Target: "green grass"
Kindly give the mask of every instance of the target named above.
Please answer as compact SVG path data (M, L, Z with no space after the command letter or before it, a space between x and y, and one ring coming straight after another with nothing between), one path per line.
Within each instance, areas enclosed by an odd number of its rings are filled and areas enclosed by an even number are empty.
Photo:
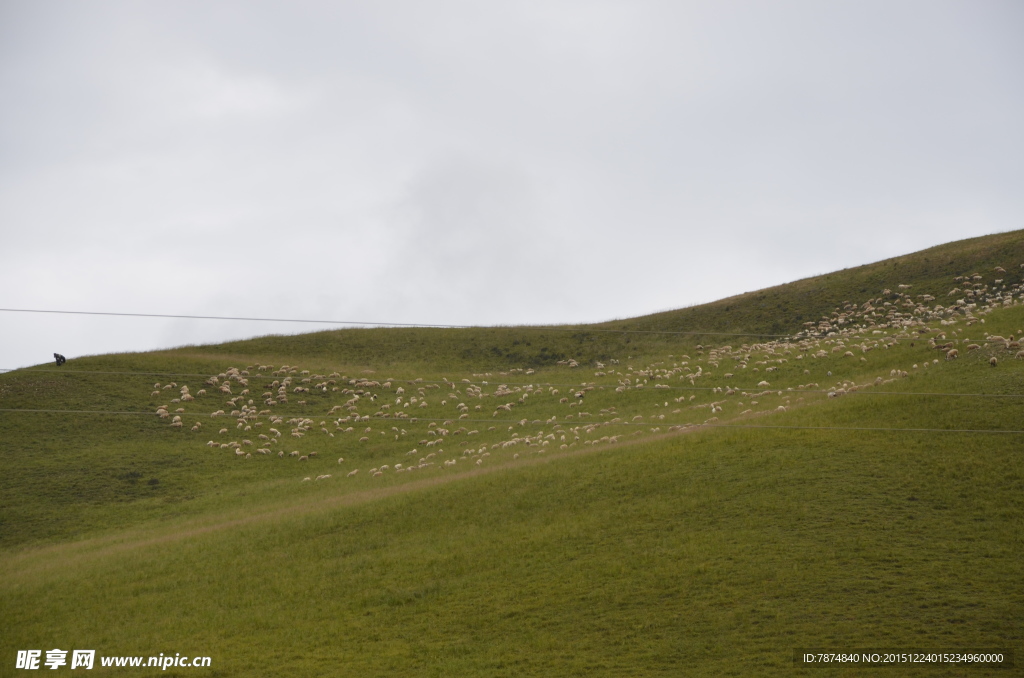
M984 314L985 325L931 326L924 335L891 329L858 341L890 341L850 359L822 340L827 357L752 349L746 369L739 360L742 338L714 339L734 346L713 364L707 337L508 329L450 330L349 330L156 352L76 358L60 369L23 370L0 376L0 408L138 413L94 414L0 412L0 675L13 675L17 649L97 649L100 655L194 654L212 656L210 675L862 675L864 670L802 669L791 663L795 648L1011 649L1024 650L1024 469L1020 433L962 433L950 429L1019 431L1024 362L995 344L967 352L968 337L1021 335L1024 307L1017 305ZM315 420L308 431L272 448L321 453L307 462L205 446L267 431L271 422L239 432L234 417L208 417L230 396L212 393L185 405L181 430L152 415L177 391L151 396L154 382L188 384L194 394L213 373L265 363L393 382L357 404L369 420L331 438L319 430L329 408L350 398L340 391L290 395L273 413ZM1002 263L1009 271L1019 232L901 257L905 284L953 286L938 276ZM679 311L683 324L762 331L755 294L746 300ZM865 267L829 276L833 297L814 313L827 314L873 273ZM431 451L458 464L369 477L372 466L414 463ZM941 355L926 344L942 331L961 344L961 359L922 366ZM963 668L901 667L898 675L963 675ZM492 395L498 384L541 386L525 398ZM877 376L889 381L830 399L823 391L844 384L873 384ZM395 404L399 386L406 401L424 387L428 408ZM499 446L542 431L550 444ZM428 447L430 424L450 430L443 443ZM249 376L254 396L279 376ZM680 362L704 370L692 386ZM911 267L962 255L944 268ZM790 305L804 298L800 282L791 287ZM578 407L574 392L593 384ZM970 675L1008 674L975 667ZM556 362L579 359L577 369Z
M884 288L896 290L899 284L913 284L912 294L930 294L946 305L948 291L955 286L954 277L979 273L989 282L997 278L1013 284L1020 283L1024 258L1024 231L1020 230L944 244L918 252L850 269L846 269L724 299L708 304L603 324L600 328L721 332L762 332L776 334L789 334L800 329L803 322L815 321L846 301L860 302L878 296ZM1004 268L1006 273L993 272L996 266Z

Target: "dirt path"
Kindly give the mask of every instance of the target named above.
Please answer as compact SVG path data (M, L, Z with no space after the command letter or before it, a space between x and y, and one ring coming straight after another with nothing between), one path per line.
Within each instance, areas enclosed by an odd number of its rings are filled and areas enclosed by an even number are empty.
M161 546L226 530L272 521L277 521L343 507L354 506L514 469L531 467L556 461L673 439L717 426L711 424L660 433L637 439L557 451L480 467L467 471L424 478L387 487L360 490L326 498L297 497L293 500L286 500L271 508L229 518L223 515L194 518L183 525L179 523L154 536L152 525L133 527L125 531L72 542L39 547L31 547L12 553L0 555L0 570L7 582L30 574L34 576L63 567L74 567L129 551ZM773 414L773 411L764 411L732 420L747 420ZM733 428L737 425L721 422L721 428Z

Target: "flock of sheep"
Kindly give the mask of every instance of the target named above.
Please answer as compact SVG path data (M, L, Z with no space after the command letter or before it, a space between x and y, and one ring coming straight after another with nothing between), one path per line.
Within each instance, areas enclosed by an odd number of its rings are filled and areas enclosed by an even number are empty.
M950 304L940 304L930 295L913 295L908 284L859 304L847 302L790 338L738 346L695 346L692 356L679 353L637 368L616 360L594 363L593 379L567 384L513 383L536 374L531 368L497 373L499 383L492 385L493 373L473 374L461 380L412 378L378 380L332 373L320 375L293 365L232 367L208 378L194 394L187 384L153 384L152 399L175 395L155 413L178 430L190 419L189 431L199 437L205 425L218 432L204 444L246 460L260 455L309 464L337 454L378 462L365 472L369 477L480 466L494 454L517 459L521 453L616 443L628 436L673 431L717 423L727 407L736 418L785 410L814 392L832 398L909 376L910 371L895 369L860 382L842 378L823 389L815 381L784 388L770 385L780 373L811 375L811 367L827 358L827 378L849 361L867 364L870 351L889 349L903 341L921 341L936 351L936 357L911 366L910 370L926 369L986 346L992 367L998 366L997 352L1024 359L1017 338L988 335L971 342L967 328L984 323L983 316L996 309L1020 303L1022 285L976 275L956 277ZM577 360L567 360L549 376L578 375L584 368ZM361 470L339 455L344 477L354 478ZM331 479L333 474L323 473L302 478L314 482ZM212 409L206 402L222 399L224 409Z

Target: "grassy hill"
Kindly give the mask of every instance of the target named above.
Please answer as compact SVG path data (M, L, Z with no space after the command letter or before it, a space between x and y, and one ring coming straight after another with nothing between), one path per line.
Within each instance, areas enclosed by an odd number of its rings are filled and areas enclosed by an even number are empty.
M758 332L770 334L791 334L801 329L802 323L817 320L848 301L862 301L876 296L884 289L896 290L900 284L912 284L914 295L927 294L943 300L959 276L981 274L988 280L999 278L1013 284L1020 284L1024 271L1024 230L967 239L945 244L910 254L719 300L708 304L604 324L600 327L648 330L729 332ZM1003 267L1006 273L995 273L995 267Z
M272 363L275 357L291 355L333 363L371 366L380 370L393 365L428 366L439 369L480 371L552 366L571 357L586 363L630 355L673 353L674 348L707 343L741 343L797 333L807 321L817 321L847 301L865 301L901 284L912 284L914 295L929 294L943 300L959 276L981 273L990 281L1003 278L1009 285L1024 281L1024 231L1015 231L946 244L896 258L723 299L717 302L635 318L595 324L545 328L527 327L448 329L393 328L332 330L293 336L269 336L177 352L179 357L196 354L248 363L259 358ZM682 336L659 332L683 332L695 334ZM997 266L1005 268L1005 274L994 273Z
M0 675L14 675L18 649L96 649L99 655L210 655L211 667L148 671L168 675L822 675L861 675L865 668L801 668L791 661L796 648L936 650L1001 649L1021 654L1024 601L1024 464L1020 458L1024 360L1014 360L1024 320L1020 298L1024 232L970 240L680 311L586 327L343 330L145 353L74 358L63 366L0 374ZM899 666L899 675L1007 675L991 668ZM645 331L736 332L736 336L649 333Z

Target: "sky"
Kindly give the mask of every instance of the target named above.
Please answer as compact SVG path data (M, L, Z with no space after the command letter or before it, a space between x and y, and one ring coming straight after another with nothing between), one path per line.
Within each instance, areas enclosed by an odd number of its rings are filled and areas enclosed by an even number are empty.
M1024 4L1014 0L676 1L368 2L255 1L91 2L0 0L0 308L464 325L579 323L629 317L696 304L962 239L1024 228ZM0 369L44 363L57 351L68 357L161 348L323 328L297 324L16 313L0 311Z

